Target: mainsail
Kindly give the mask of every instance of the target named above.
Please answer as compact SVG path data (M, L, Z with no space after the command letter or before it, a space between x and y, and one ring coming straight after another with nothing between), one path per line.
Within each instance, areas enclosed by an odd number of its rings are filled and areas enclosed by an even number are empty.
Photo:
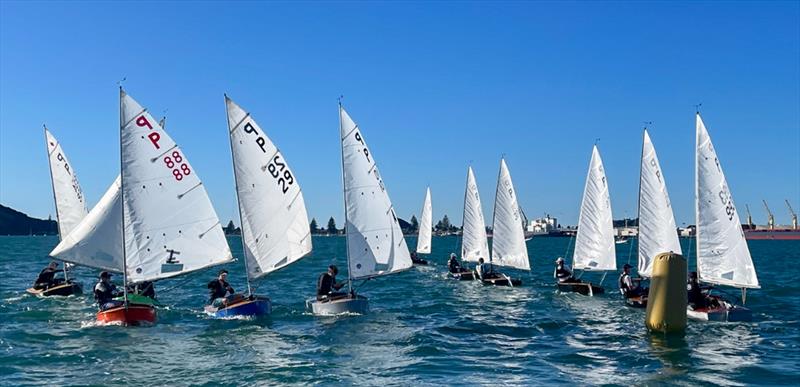
M647 130L644 130L643 139L643 145L641 158L638 223L639 227L638 244L638 272L640 276L647 277L651 276L655 255L667 252L682 253L673 212L665 181L655 149Z
M124 208L125 248L128 282L150 281L174 276L230 261L232 256L219 221L201 181L186 156L152 116L120 88L120 129L121 151L122 200Z
M426 191L426 195L424 201L419 225L419 229L416 252L423 254L430 254L431 250L432 234L432 209L430 188L428 187Z
M252 117L227 96L225 98L231 146L244 245L244 253L250 278L255 279L292 263L311 253L312 245L309 222L302 192L296 177L282 154Z
M461 252L462 260L470 262L477 262L481 257L488 261L489 257L490 258L484 218L481 205L480 197L475 177L472 169L470 165L468 172L465 193L462 234L462 248Z
M118 176L99 201L82 221L68 234L62 237L61 242L50 252L50 256L64 261L108 271L123 272L122 225L122 204L120 194L120 177Z
M754 266L731 194L719 160L704 123L698 113L696 117L696 182L697 268L699 279L705 282L744 288L760 288Z
M391 202L377 167L373 154L369 151L361 131L340 104L340 135L342 150L343 178L346 218L346 236L350 279L368 278L388 274L410 268L412 264L409 251L406 244Z
M530 270L530 265L521 218L519 207L511 176L504 159L501 160L496 192L493 220L493 226L492 263L496 265L513 267L524 270Z
M52 185L54 196L56 213L60 239L64 238L85 218L88 213L83 193L74 170L68 160L58 140L44 127Z
M609 192L603 165L598 148L594 145L583 196L573 257L573 268L584 270L616 270L616 259L614 233Z

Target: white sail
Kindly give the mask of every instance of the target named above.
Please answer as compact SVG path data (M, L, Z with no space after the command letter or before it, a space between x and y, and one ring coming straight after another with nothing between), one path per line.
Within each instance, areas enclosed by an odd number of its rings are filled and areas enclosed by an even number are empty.
M244 254L247 261L248 275L254 279L284 267L311 253L312 245L309 222L302 192L296 177L282 154L252 117L227 96L225 98L231 146L244 244Z
M120 180L119 175L99 201L82 221L67 235L62 237L61 241L49 255L64 261L108 271L122 272L124 266L122 244L122 205L120 193Z
M412 264L409 251L398 223L395 212L377 167L373 154L369 151L361 131L344 109L340 105L340 133L342 144L343 176L345 203L347 219L346 230L350 279L366 278L383 275L410 268Z
M120 90L120 123L122 194L124 208L125 246L128 280L132 282L150 281L177 275L230 261L232 256L219 221L201 181L184 153L158 124L152 116L124 91Z
M504 159L501 160L496 192L493 220L493 226L492 263L496 265L512 267L524 270L530 270L530 264L521 220L521 216L516 195L510 173Z
M594 145L582 201L574 252L573 259L573 268L583 270L616 270L616 257L611 205L607 181L602 161L597 146Z
M755 269L731 194L719 160L703 121L698 113L696 117L696 182L697 268L699 279L705 282L744 288L760 288Z
M424 201L419 225L419 229L416 252L422 254L430 254L431 250L432 234L432 209L430 188L428 187L426 191L426 195Z
M480 198L476 181L472 168L469 166L465 194L464 207L462 237L462 251L461 249L462 260L472 262L477 262L481 258L487 261L490 258L484 218Z
M54 199L60 238L67 236L83 219L88 213L83 193L74 170L66 157L61 145L45 126L45 137L47 148Z
M651 276L655 256L661 253L670 252L682 254L673 212L665 181L655 149L646 129L643 135L643 144L641 160L639 200L638 271L640 276L647 277Z

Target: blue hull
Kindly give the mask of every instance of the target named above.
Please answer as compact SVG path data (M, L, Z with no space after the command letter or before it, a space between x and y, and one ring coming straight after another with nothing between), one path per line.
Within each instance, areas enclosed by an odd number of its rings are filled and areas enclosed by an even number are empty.
M258 297L252 300L245 300L214 312L214 316L224 318L224 317L245 316L253 316L255 317L267 315L271 314L271 303L268 298Z

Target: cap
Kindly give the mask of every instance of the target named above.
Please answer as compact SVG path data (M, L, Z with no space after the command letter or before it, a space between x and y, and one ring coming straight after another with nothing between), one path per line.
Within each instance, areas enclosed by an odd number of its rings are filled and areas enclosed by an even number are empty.
M456 254L455 253L451 253L450 256L450 258L456 258Z
M632 266L626 263L626 264L623 265L623 269L628 269L632 268Z
M558 257L555 262L558 263L563 263L564 261L564 259L562 257Z
M99 278L109 278L113 275L112 274L106 271L104 271L100 273Z

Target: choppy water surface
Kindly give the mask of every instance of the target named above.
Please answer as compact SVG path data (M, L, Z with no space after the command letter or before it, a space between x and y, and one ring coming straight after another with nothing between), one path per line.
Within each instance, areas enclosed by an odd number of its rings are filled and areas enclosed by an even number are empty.
M690 323L686 337L665 339L645 332L643 311L625 308L614 288L617 274L606 277L607 295L593 298L556 293L552 284L552 261L568 249L568 238L536 238L528 243L534 271L513 273L524 278L523 288L491 288L472 283L445 279L446 254L457 249L457 237L434 238L433 265L370 281L359 289L370 298L371 313L365 316L319 318L306 313L304 300L313 295L316 278L330 262L346 268L343 237L315 237L313 256L258 282L258 293L271 296L274 306L273 316L262 320L214 320L201 313L206 296L205 284L214 277L215 269L157 283L160 301L168 306L158 310L158 325L151 327L96 326L93 322L96 310L88 294L79 297L39 299L24 292L47 261L46 255L58 241L55 237L0 237L0 385L145 384L177 385L200 384L468 385L483 384L527 385L564 383L591 384L795 384L800 378L800 274L795 263L800 259L800 244L796 241L749 241L763 289L748 292L748 306L755 310L753 323ZM245 286L242 261L229 264L231 284L241 291ZM93 285L97 271L81 268L75 272L87 292ZM619 265L628 261L631 245L617 245ZM239 237L229 238L235 256L242 256ZM690 241L682 240L686 251Z

